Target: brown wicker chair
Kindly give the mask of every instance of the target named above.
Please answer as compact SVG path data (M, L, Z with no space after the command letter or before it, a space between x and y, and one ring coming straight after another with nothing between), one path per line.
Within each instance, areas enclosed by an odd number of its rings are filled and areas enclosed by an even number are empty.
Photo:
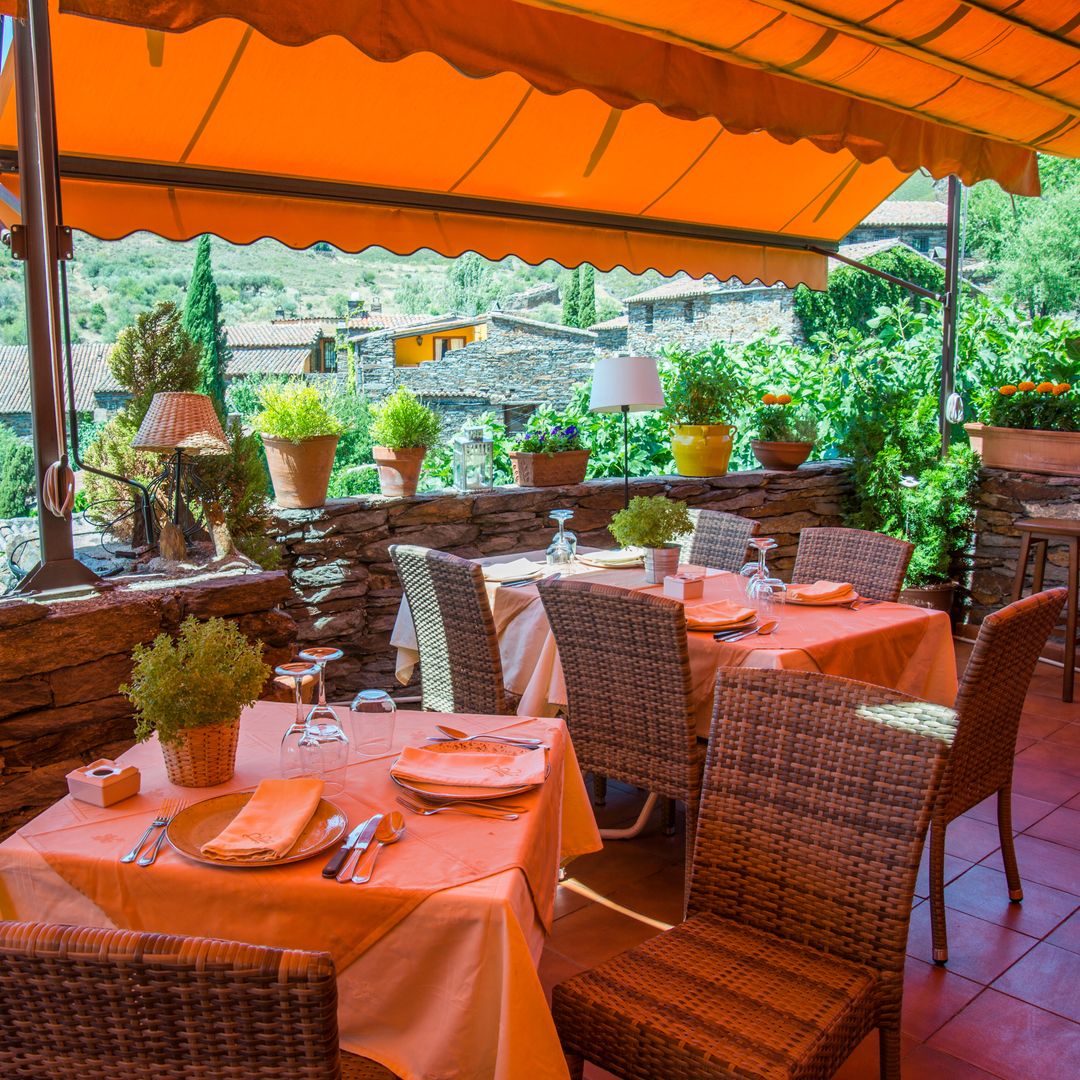
M580 1078L583 1058L632 1080L750 1078L826 1080L875 1026L881 1034L881 1072L891 1080L900 1078L900 1019L905 946L918 863L954 724L953 711L871 685L808 672L722 669L719 680L694 853L688 921L554 988L553 1013L573 1074Z
M123 1080L335 1080L394 1080L394 1074L372 1060L338 1051L336 972L329 954L276 949L214 940L120 930L9 922L0 924L0 1008L5 1019L0 1034L0 1074L7 1080L54 1080L81 1076Z
M1067 589L1061 588L1041 592L1011 604L983 619L955 704L959 724L940 796L933 815L929 849L933 960L942 965L948 960L944 886L944 862L947 824L983 800L996 793L1000 844L1010 901L1022 902L1023 894L1014 845L1011 817L1011 786L1017 733L1024 702L1037 661L1068 597Z
M899 596L914 547L908 542L876 532L843 528L806 528L801 532L791 581L798 584L809 584L821 579L850 582L859 594L868 598L896 602Z
M510 714L513 710L504 685L497 634L485 587L481 566L451 554L412 545L392 545L388 548L407 597L419 645L423 709L451 713Z
M683 547L682 562L717 569L738 572L747 560L747 551L750 538L758 533L759 523L755 520L723 512L701 509L689 511L694 524L693 532Z
M705 749L698 745L690 700L691 680L684 608L677 601L647 593L636 593L596 583L550 579L537 585L559 650L567 691L567 722L582 769L646 789L650 794L636 824L629 830L603 830L602 837L623 838L635 835L643 828L659 796L686 801L687 869L694 831Z

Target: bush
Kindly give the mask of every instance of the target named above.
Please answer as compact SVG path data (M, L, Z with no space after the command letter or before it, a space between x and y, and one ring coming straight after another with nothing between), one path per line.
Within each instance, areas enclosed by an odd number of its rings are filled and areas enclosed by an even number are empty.
M411 448L428 448L437 443L442 429L442 419L437 413L423 405L406 386L400 387L373 409L373 421L371 425L371 437L376 444L395 450Z
M777 395L768 392L751 414L752 433L758 440L776 442L814 442L817 435L817 422L800 406L793 403L790 395L783 393Z
M335 458L336 466L343 469L372 463L371 447L372 443L371 430L372 418L370 406L364 397L351 391L335 396L331 401L332 411L343 427Z
M233 380L226 388L226 407L228 412L237 414L249 420L260 412L262 408L260 396L264 388L271 385L282 386L290 380L286 376L264 375L256 374Z
M340 435L345 427L332 413L323 395L313 386L293 382L286 384L268 384L260 390L261 411L253 419L254 428L264 436L286 440L295 443L323 436Z
M1018 385L1007 384L984 393L978 402L980 419L988 425L1031 430L1080 431L1080 395L1068 382L1054 383L1043 381L1023 380Z
M637 546L647 548L660 548L671 543L678 537L691 532L693 527L686 505L679 501L670 500L663 496L639 497L630 500L629 506L614 515L609 530L621 547Z
M695 352L675 347L664 351L663 386L666 403L662 412L663 419L672 424L702 425L731 423L747 401L749 392L744 375L722 344L714 341L708 348Z
M32 444L18 438L8 427L0 423L0 519L27 516L36 497L36 472Z
M334 470L330 477L327 494L329 498L341 498L354 497L379 493L380 487L377 468L373 463Z

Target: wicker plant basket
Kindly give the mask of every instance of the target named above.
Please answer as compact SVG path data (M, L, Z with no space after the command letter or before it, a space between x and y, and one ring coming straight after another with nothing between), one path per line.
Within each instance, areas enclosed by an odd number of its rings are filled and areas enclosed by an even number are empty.
M229 723L182 729L176 742L161 744L169 782L182 787L210 787L224 783L233 778L239 731L239 720Z
M521 486L547 487L579 484L584 481L590 449L564 451L552 454L544 454L515 451L509 453L515 483Z

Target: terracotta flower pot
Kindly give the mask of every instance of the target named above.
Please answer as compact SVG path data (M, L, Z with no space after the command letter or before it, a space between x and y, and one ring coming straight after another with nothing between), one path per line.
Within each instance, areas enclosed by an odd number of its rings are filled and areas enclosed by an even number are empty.
M239 719L228 723L181 729L175 742L161 744L169 782L182 787L212 787L226 782L234 776L239 729Z
M710 424L706 425L674 425L672 435L672 450L678 474L685 476L712 476L725 474L728 469L736 428L726 424Z
M796 469L807 460L813 448L813 442L752 440L751 445L753 453L763 468L771 470L791 471Z
M426 452L424 447L397 449L380 446L372 446L372 454L378 470L381 493L386 496L405 497L415 495L422 465Z
M515 451L509 452L515 485L543 487L580 484L584 481L590 449L564 451L552 454L544 454Z
M1050 431L994 427L977 423L964 424L973 450L981 457L983 466L1039 474L1080 476L1080 432Z
M930 584L926 586L905 588L900 593L899 602L910 605L950 613L952 609L955 586L955 582L950 581Z
M327 488L339 439L338 435L318 436L298 443L263 435L262 438L277 505L288 508L314 508L323 506L326 500Z

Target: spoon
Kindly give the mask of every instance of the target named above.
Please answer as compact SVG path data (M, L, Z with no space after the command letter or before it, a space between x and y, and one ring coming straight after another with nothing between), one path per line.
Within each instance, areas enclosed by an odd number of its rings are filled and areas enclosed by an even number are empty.
M544 745L540 739L528 737L514 737L485 734L470 735L464 731L443 725L437 724L437 729L453 741L469 741L480 739L487 741L495 741L533 748L538 748Z
M376 830L374 838L376 844L371 851L370 855L358 869L355 875L351 878L353 884L363 884L370 880L379 854L383 847L398 842L406 832L406 824L403 814L399 811L393 811L382 819Z

